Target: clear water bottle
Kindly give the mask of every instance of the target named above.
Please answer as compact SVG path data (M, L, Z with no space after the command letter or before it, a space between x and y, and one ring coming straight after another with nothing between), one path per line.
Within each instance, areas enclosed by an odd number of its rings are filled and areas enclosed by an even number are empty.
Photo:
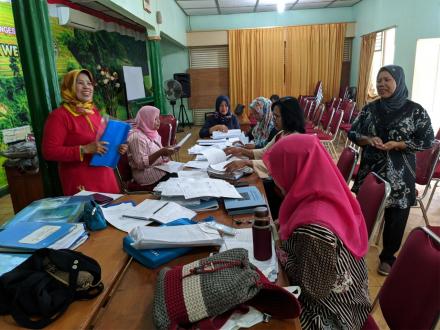
M253 237L253 244L254 256L256 260L263 261L270 259L272 256L272 241L271 228L269 214L267 207L258 207L254 209L254 221L252 229Z

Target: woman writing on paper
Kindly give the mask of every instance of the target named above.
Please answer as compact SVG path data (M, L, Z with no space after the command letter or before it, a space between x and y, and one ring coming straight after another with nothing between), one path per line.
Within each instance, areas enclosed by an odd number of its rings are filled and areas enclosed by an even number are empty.
M226 171L234 171L242 168L248 166L253 168L260 178L264 179L269 177L267 169L265 165L261 159L266 151L274 145L280 139L291 134L300 133L305 133L303 113L296 98L290 97L285 97L272 105L273 113L274 127L279 131L264 148L256 149L250 149L239 147L229 147L224 150L227 155L242 156L248 157L248 160L236 160L231 162L225 166Z
M113 169L105 167L95 167L88 165L94 153L103 154L107 151L107 142L100 142L98 134L104 132L103 119L93 102L94 82L92 74L87 70L73 70L65 75L61 88L63 102L61 106L50 113L45 124L43 135L42 148L43 155L46 160L58 162L59 175L64 195L72 195L82 190L110 193L119 193L120 189L114 174ZM122 144L119 149L120 154L126 153L127 145Z
M237 117L231 113L230 108L230 102L228 96L220 96L216 98L215 109L216 109L215 114L208 117L205 122L198 135L202 138L208 138L215 131L227 132L229 128L230 129L240 129L240 126Z
M269 143L276 134L277 132L274 125L273 117L273 113L271 109L272 104L270 100L264 97L259 97L253 100L249 106L250 112L257 122L249 135L250 140L254 140L254 148L260 149L265 147L267 143ZM249 148L247 144L246 148Z
M171 148L163 147L161 143L161 138L158 132L160 125L160 110L152 106L144 106L138 112L135 119L135 127L130 133L128 139L128 154L129 164L132 170L133 177L138 184L145 185L153 185L160 181L168 178L167 173L153 166L163 164L169 161L169 157L178 151L178 148Z
M365 322L370 311L370 303L368 289L368 273L366 263L364 258L368 250L368 240L366 226L359 204L350 191L331 157L316 136L295 134L284 138L276 144L264 155L263 159L272 177L284 196L279 212L279 229L284 253L280 254L287 278L276 283L282 286L297 285L303 290L299 298L302 309L300 320L302 329L361 329Z

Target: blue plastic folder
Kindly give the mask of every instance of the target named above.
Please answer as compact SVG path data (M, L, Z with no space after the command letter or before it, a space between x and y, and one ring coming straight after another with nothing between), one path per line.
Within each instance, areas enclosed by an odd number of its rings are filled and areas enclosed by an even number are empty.
M224 198L224 204L228 215L235 215L253 213L255 207L266 206L266 202L263 196L260 192L257 187L253 186L249 186L247 187L242 187L236 188L238 192L242 197L241 199L234 199Z
M119 150L119 145L126 142L129 130L130 130L130 125L124 122L120 121L113 120L109 120L100 141L104 141L108 142L107 151L104 155L94 154L91 160L90 165L95 166L104 166L114 168L117 166L120 157Z
M131 244L133 241L130 236L126 236L123 240L123 247L127 254L131 256L140 263L148 268L156 268L172 260L189 252L194 248L191 247L170 248L158 249L149 249L139 250L132 247ZM186 218L182 218L163 225L164 226L188 225L192 225L198 223ZM203 219L204 222L216 220L212 217L207 217L209 218Z
M75 226L75 224L69 223L32 222L22 222L20 223L12 224L0 232L0 252L32 252L41 248L45 248L50 246L69 233Z

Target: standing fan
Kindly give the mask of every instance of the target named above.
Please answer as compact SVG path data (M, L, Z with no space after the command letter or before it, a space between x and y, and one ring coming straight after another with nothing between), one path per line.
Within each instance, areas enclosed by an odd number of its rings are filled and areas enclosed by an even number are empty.
M177 80L169 79L164 82L164 90L166 98L169 100L172 107L173 115L175 118L175 111L174 107L176 104L176 100L182 97L182 86Z

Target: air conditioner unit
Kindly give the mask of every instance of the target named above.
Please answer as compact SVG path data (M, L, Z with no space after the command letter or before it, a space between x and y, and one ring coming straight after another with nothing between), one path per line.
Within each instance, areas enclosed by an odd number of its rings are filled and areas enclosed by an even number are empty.
M71 26L75 28L90 31L97 31L103 29L102 24L102 20L88 14L72 9L68 7L61 6L57 8L58 19L60 25L64 25Z

